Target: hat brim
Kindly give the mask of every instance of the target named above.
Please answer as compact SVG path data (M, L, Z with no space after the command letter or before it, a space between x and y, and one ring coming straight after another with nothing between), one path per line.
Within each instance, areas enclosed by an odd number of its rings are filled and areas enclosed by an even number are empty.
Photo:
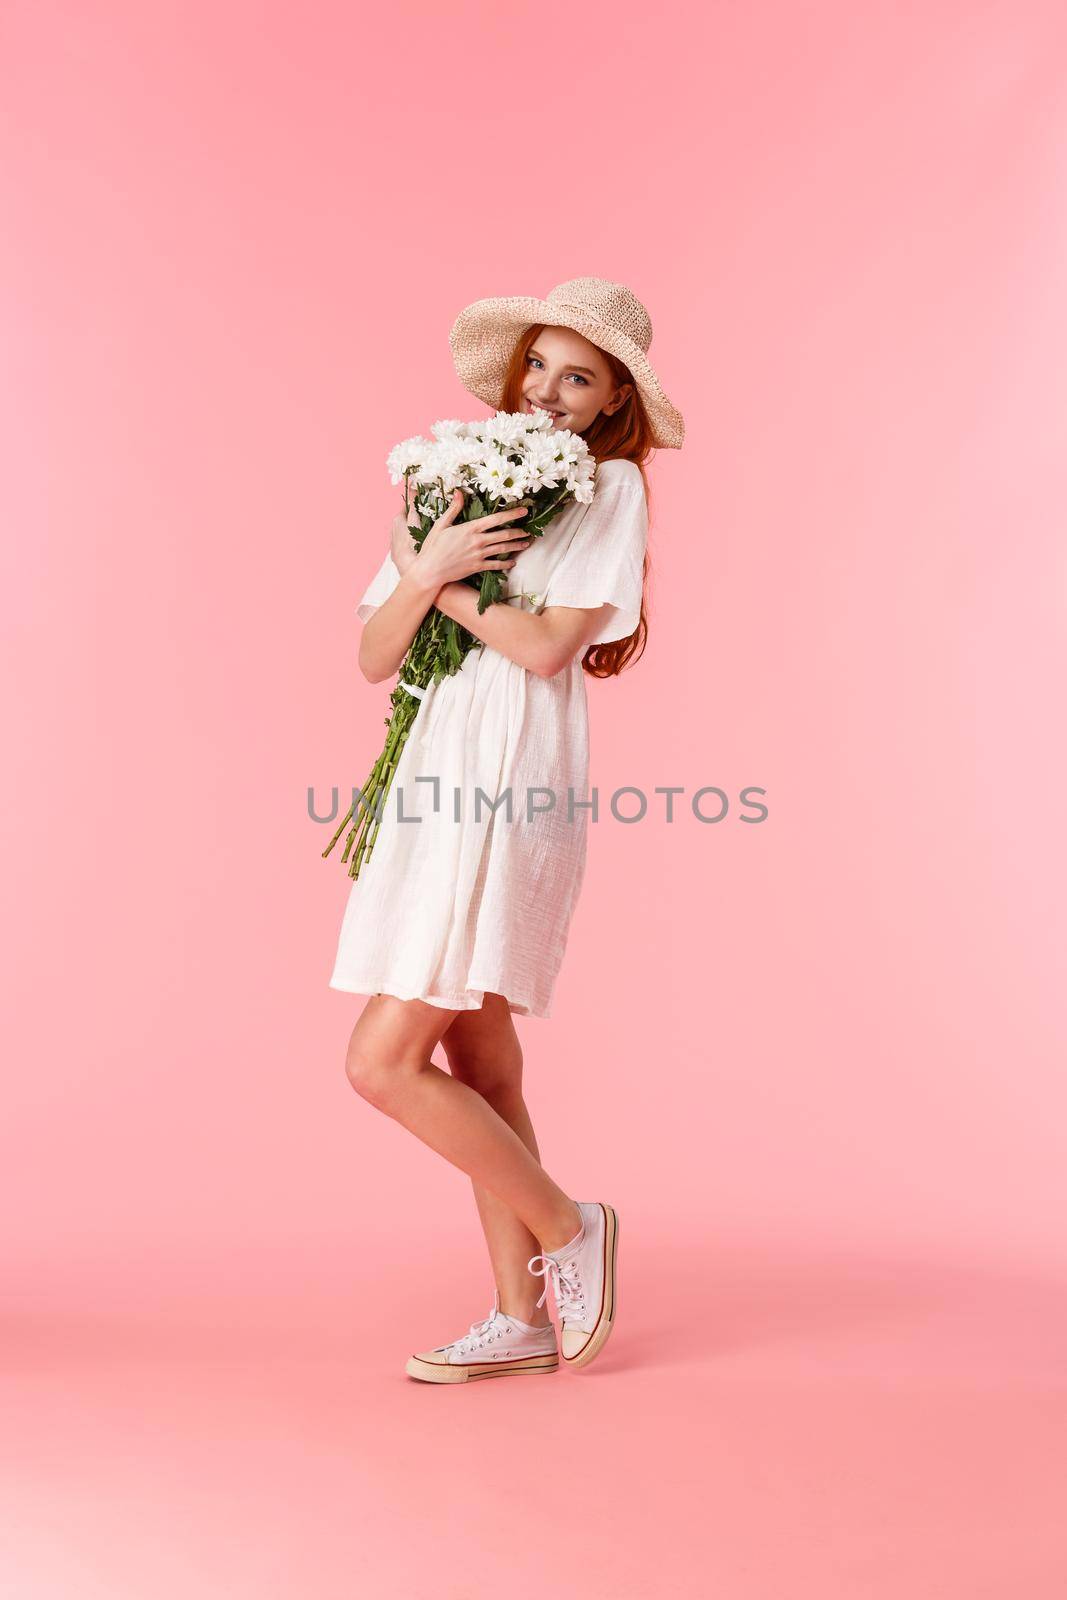
M621 360L632 374L652 426L654 445L659 448L681 448L685 429L683 416L668 399L644 350L619 330L606 323L537 297L498 297L476 301L464 309L456 319L448 336L455 366L464 387L495 410L500 408L507 369L519 334L535 323L569 328Z

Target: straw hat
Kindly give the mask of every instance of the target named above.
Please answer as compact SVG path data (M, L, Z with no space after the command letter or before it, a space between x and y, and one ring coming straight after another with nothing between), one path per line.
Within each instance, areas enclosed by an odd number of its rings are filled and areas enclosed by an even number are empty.
M681 448L684 437L684 418L666 397L647 355L652 337L652 325L645 307L625 285L591 277L580 277L555 286L545 299L530 297L484 298L468 306L457 317L449 337L456 369L466 389L495 409L500 407L507 368L518 336L534 323L570 328L624 362L632 374L652 424L655 445L662 448Z

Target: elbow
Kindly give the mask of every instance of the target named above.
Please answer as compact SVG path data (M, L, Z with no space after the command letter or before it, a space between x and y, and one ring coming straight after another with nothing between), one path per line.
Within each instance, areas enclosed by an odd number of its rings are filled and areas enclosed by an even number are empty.
M371 684L376 684L382 682L398 669L399 663L383 667L382 658L375 646L375 629L371 626L375 619L372 615L366 619L364 629L360 639L357 657L357 666L365 681Z
M536 675L544 679L551 679L568 666L570 661L570 657L562 658L557 654L540 657L532 669Z
M376 684L382 682L391 674L378 671L364 659L361 651L357 659L358 668L365 681L371 684Z

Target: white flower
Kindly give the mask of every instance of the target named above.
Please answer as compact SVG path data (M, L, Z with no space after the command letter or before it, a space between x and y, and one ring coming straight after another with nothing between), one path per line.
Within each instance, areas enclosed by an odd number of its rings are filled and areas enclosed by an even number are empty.
M541 408L536 408L533 414L525 414L527 430L531 432L548 432L552 427L552 418L549 412Z
M555 458L556 448L551 435L545 432L536 432L530 434L525 443L525 452L527 459L540 465L547 465Z
M579 462L572 477L568 481L574 495L575 500L581 503L590 503L594 497L595 489L595 461L591 456Z
M435 422L432 426L431 431L433 438L440 441L465 436L468 425L461 421L454 419L449 419Z
M524 461L517 463L513 461L511 465L511 482L508 488L507 498L511 501L518 500L529 494L534 486L533 479L535 475L531 473L530 465Z
M434 448L431 442L420 436L416 436L400 442L390 451L387 460L387 465L393 484L398 484L411 468L420 466L424 458Z
M435 459L441 476L450 492L459 485L468 483L472 472L482 458L484 447L479 442L458 436L445 438L438 446Z
M539 433L530 436L527 442L526 455L531 473L531 480L536 477L537 487L558 487L562 474L562 469L556 459L557 452L552 436L546 433Z
M587 451L587 447L582 439L568 430L559 430L555 437L557 459L568 465L576 464Z
M529 418L523 414L498 411L493 419L485 424L485 435L503 448L521 445L525 438Z
M437 443L431 443L423 454L414 475L416 483L428 483L436 481L441 472L442 458L442 446Z
M484 460L475 467L475 480L481 490L495 498L521 498L522 489L517 489L519 470L502 452L490 449Z
M389 453L388 464L394 484L409 476L416 488L418 508L423 515L441 516L457 486L468 495L476 490L494 509L526 498L534 515L553 505L561 509L569 499L587 503L593 497L596 462L580 434L555 429L546 411L511 413L499 410L491 419L467 423L448 418L434 423L432 441L418 436L401 442Z

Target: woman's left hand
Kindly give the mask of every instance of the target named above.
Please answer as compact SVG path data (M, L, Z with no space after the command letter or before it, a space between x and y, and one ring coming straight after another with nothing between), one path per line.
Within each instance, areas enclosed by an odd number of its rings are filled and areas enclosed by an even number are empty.
M393 520L391 527L391 553L393 561L402 577L416 558L417 550L412 538L409 525L402 511ZM413 520L410 526L419 526L415 518L413 507L411 514Z

